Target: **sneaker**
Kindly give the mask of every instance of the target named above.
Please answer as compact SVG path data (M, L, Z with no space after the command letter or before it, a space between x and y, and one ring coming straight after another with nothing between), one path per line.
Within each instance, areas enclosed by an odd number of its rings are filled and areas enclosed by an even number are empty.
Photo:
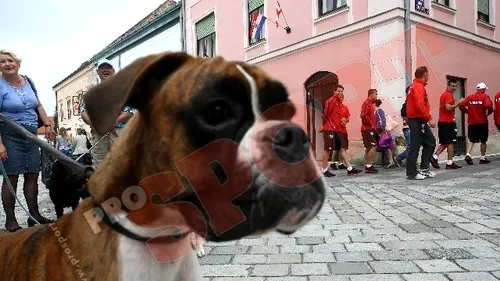
M335 163L331 163L328 168L330 170L338 170L337 165Z
M347 167L344 163L340 163L338 166L339 171L341 169L347 169Z
M468 155L466 155L465 160L468 165L472 165L474 164L472 158Z
M433 178L437 175L436 174L432 172L428 169L424 170L422 170L418 173L428 178Z
M373 165L370 167L366 167L365 165L364 172L367 173L378 173L378 171Z
M446 164L446 170L453 170L460 169L463 167L461 166L460 166L453 162L452 164Z
M325 177L333 177L336 175L332 173L328 170L324 172L323 175Z
M407 179L410 180L423 180L427 177L420 173L416 173L418 174L414 176L408 176Z
M479 164L487 164L491 163L491 161L485 158L486 159L480 159Z
M348 171L350 170L347 171L347 175L350 176L358 174L362 171L360 170L359 170L353 167L352 170Z
M440 169L439 163L438 162L436 158L432 157L430 162L433 168L434 167L436 169Z

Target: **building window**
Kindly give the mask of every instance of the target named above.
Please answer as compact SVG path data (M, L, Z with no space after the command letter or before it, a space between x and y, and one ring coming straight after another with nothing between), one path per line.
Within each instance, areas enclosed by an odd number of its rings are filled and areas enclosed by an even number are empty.
M196 24L197 49L197 55L201 57L216 57L216 45L215 47L216 42L215 21L215 14L213 13L201 20Z
M347 6L347 0L318 0L319 13L319 17L329 13Z
M258 19L256 23L256 20L258 15L264 15L264 0L249 0L248 2L249 20L249 30L248 34L249 40L249 45L255 44L256 43L264 39L265 38L263 28L260 32L256 37L252 36L254 35L253 30L254 25L258 25L259 24ZM254 27L257 28L257 26Z
M433 2L438 3L442 5L444 5L450 7L450 0L433 0Z
M477 0L477 8L478 20L488 23L490 22L489 13L489 0Z
M66 102L67 114L67 119L71 119L71 101L69 98Z

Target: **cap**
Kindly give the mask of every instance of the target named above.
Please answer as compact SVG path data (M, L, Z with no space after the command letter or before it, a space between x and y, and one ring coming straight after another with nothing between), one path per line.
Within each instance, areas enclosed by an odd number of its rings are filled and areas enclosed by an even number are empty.
M485 83L482 82L480 83L475 87L478 89L488 89L488 88Z
M98 68L103 65L106 64L107 64L112 67L114 68L113 64L111 63L112 62L106 59L103 59L101 60L96 64L97 68Z

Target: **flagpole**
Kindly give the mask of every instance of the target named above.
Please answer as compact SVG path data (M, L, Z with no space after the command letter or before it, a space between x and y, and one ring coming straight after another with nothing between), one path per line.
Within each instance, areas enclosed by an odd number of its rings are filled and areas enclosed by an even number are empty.
M270 19L266 17L266 21L267 20L275 24L277 24L277 25L285 30L286 30L288 29L282 26L277 22Z
M287 26L284 28L283 29L288 33L292 32L291 31L291 28L290 28L288 23L284 12L279 2L279 0L277 0L277 3L280 8L281 13L283 16L283 18Z

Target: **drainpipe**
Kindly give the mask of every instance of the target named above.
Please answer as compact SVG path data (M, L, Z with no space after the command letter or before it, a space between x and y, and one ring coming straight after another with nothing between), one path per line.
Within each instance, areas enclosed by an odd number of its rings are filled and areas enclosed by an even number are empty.
M405 12L404 20L405 36L405 62L406 82L406 86L409 86L411 84L412 70L412 53L411 30L411 1L413 0L404 0Z
M181 5L180 10L180 15L179 19L181 28L180 41L181 39L181 48L182 52L186 52L185 39L185 1L187 0L182 0L180 1Z

